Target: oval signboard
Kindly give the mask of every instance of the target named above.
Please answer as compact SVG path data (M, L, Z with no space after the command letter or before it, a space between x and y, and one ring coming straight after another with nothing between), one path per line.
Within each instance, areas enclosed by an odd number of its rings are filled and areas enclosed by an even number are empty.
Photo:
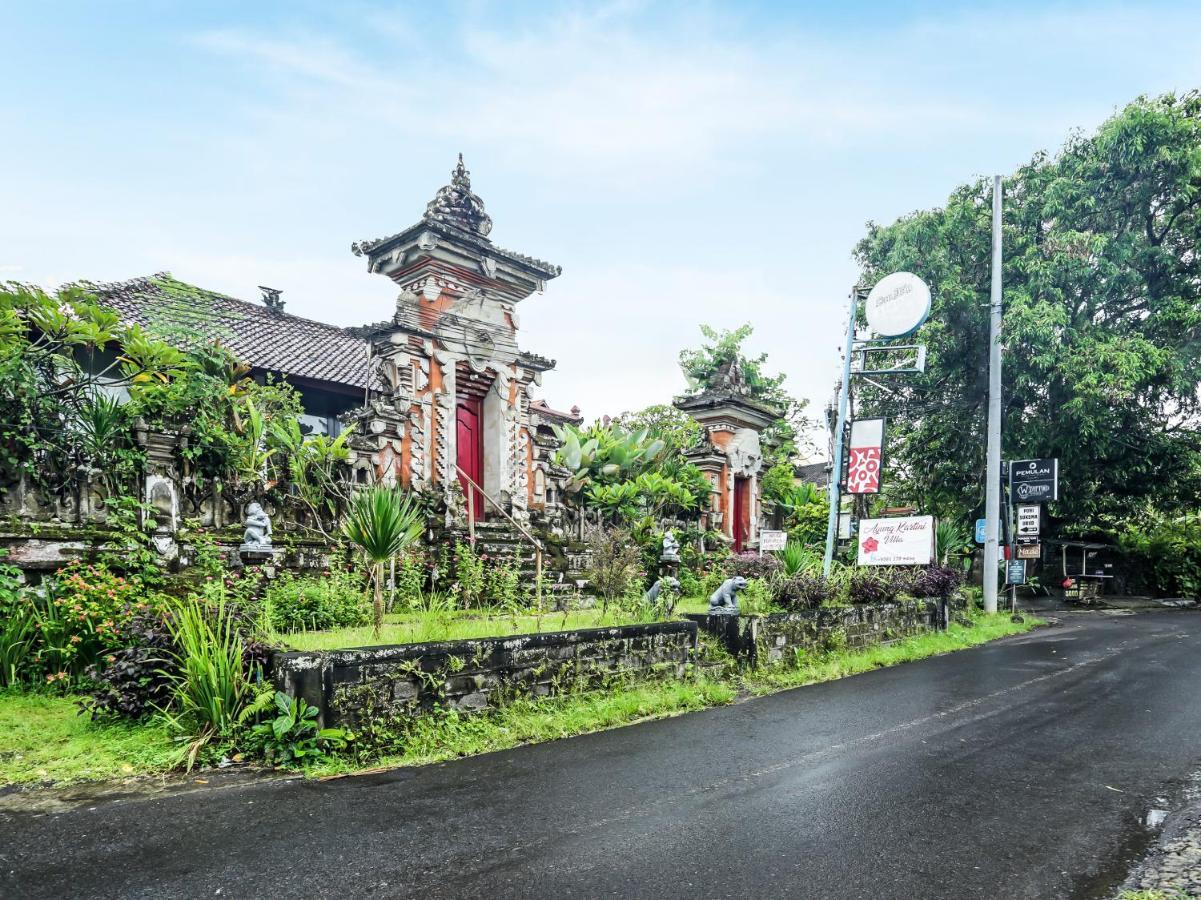
M909 272L897 272L884 277L873 287L866 300L865 308L868 324L874 333L884 338L897 338L904 337L917 330L929 315L931 300L929 288L921 278Z

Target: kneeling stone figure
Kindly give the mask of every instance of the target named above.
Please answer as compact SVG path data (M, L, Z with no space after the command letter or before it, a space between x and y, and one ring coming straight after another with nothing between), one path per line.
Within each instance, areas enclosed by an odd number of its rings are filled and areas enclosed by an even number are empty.
M738 615L737 592L747 587L747 580L739 575L725 581L710 597L709 614L730 615Z

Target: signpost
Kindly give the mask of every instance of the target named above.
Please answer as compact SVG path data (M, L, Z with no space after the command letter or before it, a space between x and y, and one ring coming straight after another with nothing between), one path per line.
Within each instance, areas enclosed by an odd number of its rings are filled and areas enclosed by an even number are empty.
M915 274L907 272L896 272L881 279L870 292L865 303L865 312L868 324L874 333L883 338L894 339L909 336L922 325L930 312L931 304L930 290L924 281Z
M976 520L975 525L975 542L978 544L984 544L986 539L986 531L987 519L981 518Z
M1041 507L1037 504L1022 504L1017 506L1017 539L1019 543L1036 542L1040 533L1040 519Z
M1010 560L1006 565L1007 579L1006 584L1013 586L1024 584L1026 579L1025 573L1026 565L1025 560Z
M1022 543L1017 545L1017 560L1039 560L1041 557L1041 543Z
M777 551L785 549L787 541L787 532L779 530L761 530L759 536L759 548L760 552Z
M1051 502L1058 500L1058 459L1034 459L1013 461L1009 465L1011 498L1025 504Z
M858 538L858 565L928 565L932 562L934 553L934 518L930 515L881 519L865 519L861 521Z
M883 346L913 333L923 324L930 312L931 300L929 288L921 278L910 272L896 272L882 278L868 293L863 302L869 327L876 337L877 341L858 341L860 347ZM828 577L831 571L836 541L840 530L841 485L844 460L844 438L848 420L852 359L855 353L858 315L862 288L852 289L843 357L843 373L839 392L832 453L832 474L829 485L829 507L823 574ZM879 492L879 456L882 452L883 424L881 420L879 443L872 460L871 443L864 442L868 453L859 454L860 468L856 470L855 484L861 494ZM889 368L874 374L899 374L924 370L924 349L918 348L918 362L915 368Z

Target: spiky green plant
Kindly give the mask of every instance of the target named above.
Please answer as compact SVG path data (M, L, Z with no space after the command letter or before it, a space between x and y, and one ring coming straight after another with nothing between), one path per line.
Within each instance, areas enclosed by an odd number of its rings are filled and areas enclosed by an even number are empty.
M222 596L214 605L208 607L191 599L177 603L167 621L176 647L177 671L172 672L174 712L164 711L172 725L178 730L189 735L187 754L188 768L192 766L201 747L212 737L230 735L238 723L241 710L252 697L253 685L244 668L244 644L231 610Z
M361 549L371 565L374 594L374 634L378 638L383 619L383 575L385 563L419 538L423 527L423 514L411 496L399 488L376 485L357 494L354 498L344 529L345 537Z
M0 621L0 687L15 685L20 679L22 670L33 656L34 650L36 617L32 605L25 603L17 603L10 606L6 614Z
M776 555L780 559L782 566L782 574L786 577L791 577L798 574L809 573L820 567L822 562L822 556L813 548L794 541L789 541L782 550L776 551Z

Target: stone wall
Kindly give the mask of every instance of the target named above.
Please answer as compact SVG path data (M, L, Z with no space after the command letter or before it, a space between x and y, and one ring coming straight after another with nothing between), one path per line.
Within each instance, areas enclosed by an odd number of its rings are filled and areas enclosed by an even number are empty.
M732 655L749 666L791 663L797 649L805 651L863 647L938 629L938 603L930 601L913 601L899 604L818 609L763 616L733 616L689 614L687 618L718 639Z
M276 687L319 708L323 726L351 725L366 719L388 719L415 716L441 706L468 711L486 709L514 696L543 696L562 691L592 687L614 677L646 677L657 674L683 677L696 645L698 625L691 621L678 621L514 636L330 651L277 653L271 662Z

